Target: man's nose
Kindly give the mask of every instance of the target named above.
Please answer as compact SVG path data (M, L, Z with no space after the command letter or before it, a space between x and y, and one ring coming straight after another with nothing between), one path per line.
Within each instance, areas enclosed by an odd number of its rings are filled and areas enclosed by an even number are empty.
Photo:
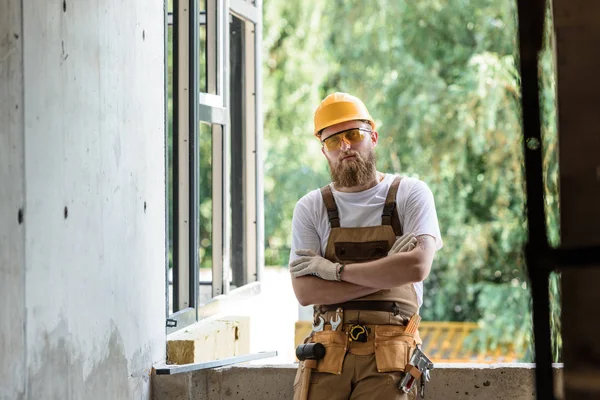
M351 144L345 139L347 138L343 138L341 142L341 150L347 150L351 148Z

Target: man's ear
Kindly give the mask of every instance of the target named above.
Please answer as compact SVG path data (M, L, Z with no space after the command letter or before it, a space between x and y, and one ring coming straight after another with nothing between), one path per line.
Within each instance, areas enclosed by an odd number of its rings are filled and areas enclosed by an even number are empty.
M377 145L378 141L378 133L377 131L373 131L371 134L371 141L374 148Z

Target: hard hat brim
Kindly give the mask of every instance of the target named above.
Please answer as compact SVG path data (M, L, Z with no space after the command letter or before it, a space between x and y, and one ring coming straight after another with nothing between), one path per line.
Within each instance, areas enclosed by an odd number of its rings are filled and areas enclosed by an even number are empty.
M314 132L314 135L320 139L322 131L330 127L340 123L351 121L364 121L368 122L371 126L374 131L375 129L375 124L373 120L366 119L363 117L359 116L355 117L350 117L346 116L330 121L328 124L317 131Z

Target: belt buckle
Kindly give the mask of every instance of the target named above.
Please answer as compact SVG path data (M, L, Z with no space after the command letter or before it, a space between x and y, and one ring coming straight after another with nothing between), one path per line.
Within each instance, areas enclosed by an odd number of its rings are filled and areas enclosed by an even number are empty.
M351 325L349 332L349 340L352 341L363 342L367 342L368 335L368 331L367 327L362 325L357 324L352 326Z

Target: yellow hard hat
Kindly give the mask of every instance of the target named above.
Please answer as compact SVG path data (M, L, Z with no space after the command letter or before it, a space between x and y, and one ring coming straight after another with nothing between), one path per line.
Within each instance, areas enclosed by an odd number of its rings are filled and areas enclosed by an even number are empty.
M375 129L375 123L363 102L358 98L347 93L336 92L327 96L320 104L317 108L314 115L314 135L320 138L322 130L330 126L343 122L354 120L364 120L369 122L373 130Z

